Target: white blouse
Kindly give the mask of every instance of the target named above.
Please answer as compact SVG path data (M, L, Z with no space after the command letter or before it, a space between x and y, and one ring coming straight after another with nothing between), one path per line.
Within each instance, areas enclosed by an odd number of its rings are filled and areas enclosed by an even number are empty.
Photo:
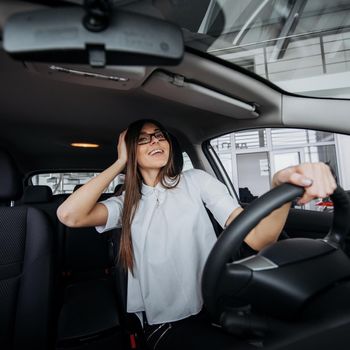
M191 169L182 173L179 184L174 189L166 189L159 184L153 187L142 184L142 196L131 227L134 256L134 276L128 271L127 312L138 313L144 310L149 324L155 324L179 320L198 313L202 309L201 280L202 272L207 258L216 240L216 235L203 203L213 214L218 223L223 227L232 211L239 206L236 200L231 197L226 187L214 177L201 170ZM98 233L121 227L121 220L124 197L124 192L121 196L113 197L101 202L108 208L108 217L106 225L96 227Z

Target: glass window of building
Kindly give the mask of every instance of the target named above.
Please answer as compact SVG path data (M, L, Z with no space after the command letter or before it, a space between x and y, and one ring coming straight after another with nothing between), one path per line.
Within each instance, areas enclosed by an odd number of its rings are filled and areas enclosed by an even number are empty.
M218 155L242 200L253 199L268 191L271 187L271 180L274 173L286 167L306 162L324 162L330 166L339 184L347 190L350 188L350 160L344 152L350 145L350 136L341 135L322 131L301 129L275 128L260 129L241 131L225 135L212 140L211 143ZM316 200L301 209L323 210L322 206L318 204L320 200ZM228 143L236 145L234 147L226 147Z
M62 173L46 173L33 175L29 180L30 185L45 185L50 187L54 195L59 194L64 194L71 193L80 186L84 184L92 178L98 175L100 172L66 172ZM116 187L120 184L124 183L124 174L119 174L110 184L105 191L107 193L114 193Z
M57 194L64 194L71 193L80 186L84 184L92 178L98 175L100 172L63 172L61 173L48 173L36 174L30 177L29 182L32 185L45 185L50 187L54 195ZM108 186L105 191L107 193L114 193L117 186L124 183L125 175L120 173ZM193 169L192 161L186 152L183 152L183 156L184 164L183 170Z

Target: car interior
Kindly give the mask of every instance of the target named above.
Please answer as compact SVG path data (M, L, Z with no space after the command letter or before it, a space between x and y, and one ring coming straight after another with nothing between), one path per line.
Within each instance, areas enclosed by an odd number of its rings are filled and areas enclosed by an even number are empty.
M350 315L350 239L350 201L344 175L331 199L331 210L302 210L292 207L279 241L259 252L249 249L243 241L251 229L274 209L301 196L303 189L286 184L261 195L250 191L247 185L238 186L213 145L213 140L228 134L259 129L309 129L346 136L350 135L348 69L350 14L350 1L276 0L271 1L179 0L64 0L36 1L0 0L0 335L0 348L5 350L30 349L147 349L137 317L126 312L127 276L118 260L120 228L99 235L94 227L70 228L60 223L55 212L60 204L85 181L85 174L96 175L116 160L118 135L133 121L150 118L159 120L169 132L175 147L176 165L181 169L188 160L192 167L204 170L218 178L246 210L224 230L207 211L219 238L208 258L202 280L203 301L215 325L232 336L232 349L347 349L349 345ZM306 69L287 83L287 79L272 80L278 65L284 75L286 62L295 59L300 38L307 40L306 47L314 47L308 42L316 39L323 45L316 59L303 47L306 64L320 60L318 68L324 76L333 74L337 81L327 81L327 88L316 87L309 92ZM328 53L327 34L345 58L340 71L331 71L325 59L335 60L339 51ZM99 199L103 200L121 192L122 181L117 179ZM339 152L345 159L347 150L336 141ZM249 152L236 140L236 148L243 147L241 154ZM268 62L258 63L267 55L271 55ZM253 53L255 69L250 68Z

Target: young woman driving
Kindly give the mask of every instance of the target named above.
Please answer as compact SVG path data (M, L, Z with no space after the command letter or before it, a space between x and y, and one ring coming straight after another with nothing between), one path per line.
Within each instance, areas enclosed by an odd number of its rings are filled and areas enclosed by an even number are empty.
M119 259L122 265L128 270L127 311L138 315L143 323L150 348L160 348L173 331L181 334L181 325L186 324L186 329L191 328L196 320L202 318L202 301L200 285L202 271L207 257L216 240L216 236L205 206L210 210L220 225L225 227L238 216L242 209L234 198L230 196L225 186L215 178L203 171L194 169L183 172L175 166L173 144L167 132L159 122L152 120L140 120L131 124L128 129L120 134L118 145L118 158L111 166L73 193L67 199L58 209L57 214L62 223L71 227L95 226L100 233L118 227L122 228ZM327 197L336 189L336 183L328 166L322 163L307 163L281 170L274 175L272 182L273 186L288 182L305 187L305 193L299 202L304 204L317 197ZM286 220L290 204L285 204L260 222L249 234L245 241L253 249L258 251L277 240ZM126 169L124 190L122 194L97 203L100 196L116 176ZM220 340L232 345L232 337L221 337ZM212 326L205 334L220 332ZM208 346L210 341L206 336L204 342ZM168 342L165 348L170 349L172 342Z

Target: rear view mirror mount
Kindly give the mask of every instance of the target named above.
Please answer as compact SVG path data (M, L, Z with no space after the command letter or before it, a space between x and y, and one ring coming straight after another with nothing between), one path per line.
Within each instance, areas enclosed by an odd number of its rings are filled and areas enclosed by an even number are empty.
M174 24L155 18L116 9L112 10L99 27L94 26L94 18L89 17L89 13L80 8L67 7L28 12L16 14L9 18L5 25L3 35L5 51L15 58L22 59L27 61L65 63L89 64L94 67L103 67L107 65L175 65L181 62L184 51L184 43L181 29Z

